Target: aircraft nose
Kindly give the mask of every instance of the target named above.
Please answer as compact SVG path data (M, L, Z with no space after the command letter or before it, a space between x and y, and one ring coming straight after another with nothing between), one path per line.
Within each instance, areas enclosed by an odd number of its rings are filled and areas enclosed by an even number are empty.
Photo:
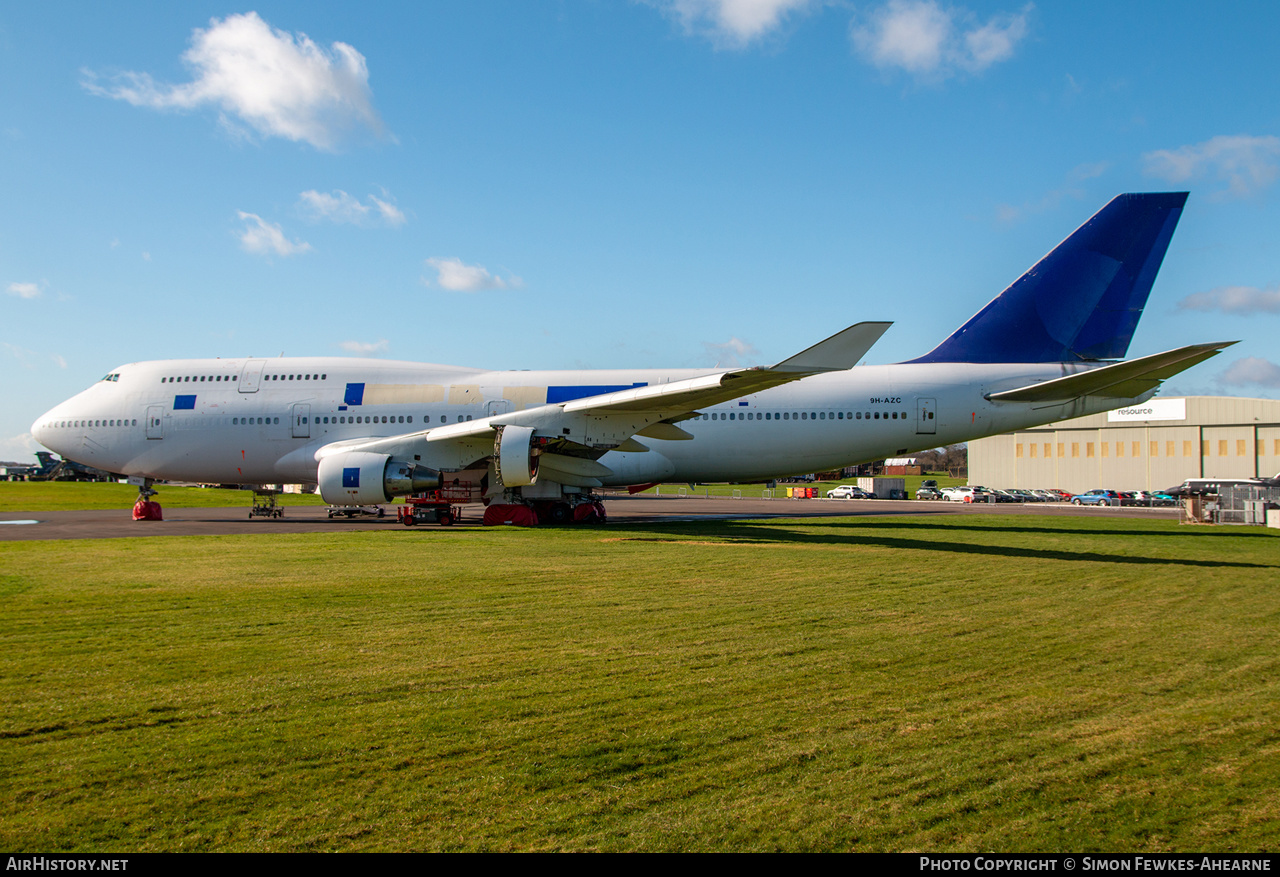
M30 432L33 437L42 445L51 450L58 450L49 443L54 439L54 431L51 426L58 416L58 407L45 413L32 424Z

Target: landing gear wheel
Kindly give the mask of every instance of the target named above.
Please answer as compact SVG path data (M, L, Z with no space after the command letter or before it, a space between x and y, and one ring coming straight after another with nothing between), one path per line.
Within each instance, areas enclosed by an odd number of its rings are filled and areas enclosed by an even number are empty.
M556 503L552 505L550 512L550 521L554 524L564 524L570 522L572 518L572 508L566 503Z

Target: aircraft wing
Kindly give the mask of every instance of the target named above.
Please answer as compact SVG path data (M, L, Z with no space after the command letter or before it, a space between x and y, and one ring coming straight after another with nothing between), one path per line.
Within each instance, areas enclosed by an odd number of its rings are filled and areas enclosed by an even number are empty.
M610 432L620 445L628 435L640 434L657 439L678 440L692 437L673 422L693 416L698 408L714 405L816 374L844 370L855 366L893 323L889 322L863 322L848 328L773 366L737 369L689 379L611 392L396 436L338 442L323 447L316 456L354 450L401 454L427 443L445 442L474 445L478 450L496 434L500 426L528 426L550 435L562 433L562 426L582 418L609 419L615 423Z
M844 370L855 366L893 323L889 322L863 322L848 328L773 366L739 369L679 381L612 392L459 424L434 428L427 434L428 441L441 441L492 433L497 423L514 424L541 422L549 411L600 416L625 412L657 412L674 417L819 373Z
M988 395L989 400L1001 402L1036 402L1065 401L1088 395L1119 398L1133 398L1155 389L1163 381L1215 355L1227 347L1239 342L1192 345L1055 379Z
M640 411L667 410L684 412L726 401L816 374L849 369L861 359L892 324L888 322L863 322L850 327L773 366L742 369L676 382L629 389L571 401L562 405L566 413L582 412Z

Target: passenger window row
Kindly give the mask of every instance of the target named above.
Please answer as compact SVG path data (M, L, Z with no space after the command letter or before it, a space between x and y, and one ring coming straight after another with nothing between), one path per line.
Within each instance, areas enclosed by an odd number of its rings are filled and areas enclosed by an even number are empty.
M238 375L223 376L219 375L189 375L185 376L168 376L161 379L161 383L194 382L233 382L238 380ZM290 380L309 381L314 380L321 381L327 379L327 373L322 374L281 374L263 375L263 381L279 381ZM119 374L105 376L103 380L118 380Z
M174 376L162 378L162 383L189 382L205 382L206 380L210 382L235 381L238 377L234 375L224 377L223 375L211 376L192 376Z
M728 413L718 412L701 415L699 419L704 421L711 420L819 420L871 420L908 419L908 412L878 412L869 412L733 412Z
M94 420L72 420L58 421L47 424L47 428L77 428L100 427L114 427L137 426L139 422L135 419L96 419Z
M369 416L360 415L358 416L342 416L318 418L318 421L328 424L381 423L404 423L413 424L415 418L411 415L405 416L401 415ZM473 415L461 415L456 415L456 422L466 422L473 420ZM422 422L429 425L433 418L429 415L422 416ZM441 415L439 419L441 423L449 422L449 415Z

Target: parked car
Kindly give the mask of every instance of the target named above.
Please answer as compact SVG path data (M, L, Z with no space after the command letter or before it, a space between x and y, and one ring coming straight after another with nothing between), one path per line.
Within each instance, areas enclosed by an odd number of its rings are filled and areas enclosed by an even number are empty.
M935 486L930 486L923 484L916 492L915 496L917 500L939 500L944 499L943 493Z
M1133 500L1134 504L1147 506L1165 506L1174 505L1177 501L1171 496L1162 492L1138 491L1133 494Z
M861 488L853 485L840 485L828 491L825 497L835 499L875 499L876 495Z
M970 503L975 502L987 502L992 495L988 489L980 486L964 486L962 487L951 487L945 488L941 491L945 500Z
M1121 494L1115 490L1095 489L1083 494L1072 496L1071 503L1075 505L1114 506L1121 506L1123 499Z

